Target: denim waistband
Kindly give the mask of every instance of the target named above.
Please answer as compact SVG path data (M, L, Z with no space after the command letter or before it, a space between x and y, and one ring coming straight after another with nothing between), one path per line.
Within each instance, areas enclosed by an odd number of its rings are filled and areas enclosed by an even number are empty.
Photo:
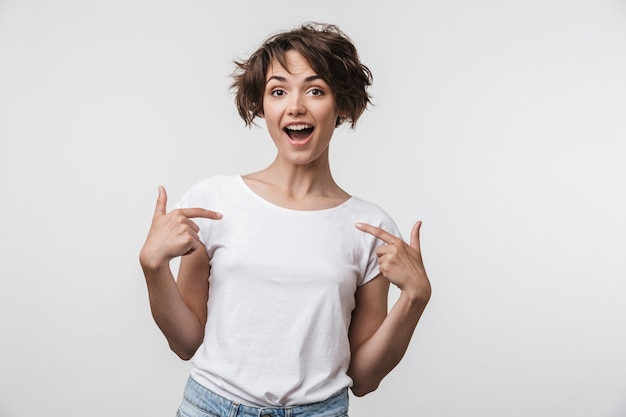
M348 392L345 388L337 394L324 401L310 404L286 407L251 407L228 400L209 390L191 378L189 378L184 393L184 399L178 414L180 416L197 417L214 416L225 417L344 417L348 415Z

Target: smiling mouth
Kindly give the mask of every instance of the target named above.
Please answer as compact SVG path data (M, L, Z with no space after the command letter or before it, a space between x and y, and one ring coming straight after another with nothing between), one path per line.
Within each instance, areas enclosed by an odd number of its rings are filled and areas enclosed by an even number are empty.
M306 124L299 124L297 125L293 125L287 126L284 130L291 140L303 140L309 137L314 130L313 126Z

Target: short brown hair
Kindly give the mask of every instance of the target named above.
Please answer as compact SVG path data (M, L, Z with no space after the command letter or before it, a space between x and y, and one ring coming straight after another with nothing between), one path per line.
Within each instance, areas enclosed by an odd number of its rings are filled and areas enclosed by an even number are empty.
M339 115L336 126L348 121L353 129L358 119L371 102L367 89L372 84L372 75L370 70L360 62L356 48L350 39L335 25L308 22L293 30L276 34L268 38L248 59L234 62L237 67L232 76L234 80L231 87L236 94L235 101L239 114L248 126L252 125L255 117L263 113L263 98L268 68L274 60L278 61L286 69L286 51L296 51L304 57L312 68L330 87L334 93Z

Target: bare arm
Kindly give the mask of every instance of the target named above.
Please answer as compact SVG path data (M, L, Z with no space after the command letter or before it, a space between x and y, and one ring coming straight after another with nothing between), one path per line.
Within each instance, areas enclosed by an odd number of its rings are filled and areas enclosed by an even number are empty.
M140 253L140 261L146 280L152 314L156 323L165 336L172 350L181 358L187 360L191 358L202 342L206 320L206 304L208 300L208 278L210 270L208 254L197 236L198 227L190 218L199 216L218 220L222 216L212 211L197 208L175 210L167 214L165 210L167 199L164 188L160 187L157 205L151 228L145 243ZM169 261L177 256L182 256L177 283L170 270Z
M419 230L422 222L417 222L411 233L411 242L408 246L404 241L378 228L368 225L358 225L360 229L381 239L388 244L377 249L381 274L376 278L358 289L356 295L356 307L354 311L349 333L352 355L348 372L353 380L352 390L355 395L362 396L376 389L382 380L401 360L405 353L418 322L430 298L431 288L423 264L419 244ZM393 283L401 289L399 298L387 315L387 301L389 282Z

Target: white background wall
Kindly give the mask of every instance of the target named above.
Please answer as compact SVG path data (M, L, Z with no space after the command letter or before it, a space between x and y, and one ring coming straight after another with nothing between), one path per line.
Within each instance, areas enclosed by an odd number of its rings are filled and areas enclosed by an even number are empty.
M152 215L158 183L167 186L172 204L194 182L218 173L246 173L266 166L274 155L264 128L248 130L237 117L228 87L233 58L246 56L269 34L311 19L336 23L352 37L374 75L374 107L364 115L355 133L346 128L338 130L331 149L335 177L349 192L381 204L396 220L406 237L414 220L423 219L422 246L435 293L403 362L371 396L352 400L352 416L505 417L622 417L626 415L626 166L626 2L614 0L334 1L299 2L275 1L228 2L143 0L71 1L0 0L0 417L61 416L173 416L190 367L172 354L150 316L144 281L137 260Z

